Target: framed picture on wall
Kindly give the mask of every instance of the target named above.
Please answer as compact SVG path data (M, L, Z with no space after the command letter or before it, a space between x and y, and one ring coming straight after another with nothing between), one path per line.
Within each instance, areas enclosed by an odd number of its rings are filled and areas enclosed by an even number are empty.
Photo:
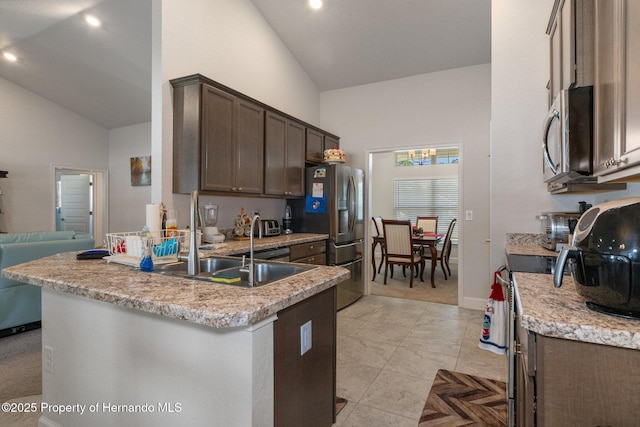
M130 160L131 186L151 186L151 156L143 156L141 157L131 157Z

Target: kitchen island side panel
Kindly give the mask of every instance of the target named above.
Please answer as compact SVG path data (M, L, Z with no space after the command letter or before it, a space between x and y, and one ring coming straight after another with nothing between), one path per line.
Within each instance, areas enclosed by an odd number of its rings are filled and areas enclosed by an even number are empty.
M214 328L43 288L43 355L52 354L52 369L43 363L43 402L48 405L85 405L84 413L68 412L60 414L43 409L40 425L87 426L135 425L140 426L206 425L211 426L273 426L273 322L277 316L272 316L252 326L233 328Z

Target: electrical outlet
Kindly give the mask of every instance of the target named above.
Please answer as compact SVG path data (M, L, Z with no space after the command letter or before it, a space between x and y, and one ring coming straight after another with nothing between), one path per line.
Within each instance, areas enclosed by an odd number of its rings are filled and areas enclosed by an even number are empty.
M53 373L54 367L54 361L53 348L48 346L44 346L44 370L48 372Z
M473 220L473 211L471 210L467 210L466 213L466 220L469 221Z
M312 321L310 320L301 326L300 329L301 355L303 355L312 348Z

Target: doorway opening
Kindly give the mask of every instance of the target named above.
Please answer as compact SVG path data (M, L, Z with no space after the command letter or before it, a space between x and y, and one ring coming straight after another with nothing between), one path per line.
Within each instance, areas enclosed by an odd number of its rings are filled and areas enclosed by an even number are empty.
M73 231L77 233L91 234L94 238L98 247L104 241L107 210L106 193L106 172L102 171L75 169L60 167L54 167L54 183L55 205L54 210L56 231Z
M428 147L401 147L377 151L368 153L368 211L371 217L379 216L383 218L409 220L414 226L418 216L438 216L437 233L445 235L452 219L460 217L462 185L461 167L462 157L462 142L443 144L432 144ZM431 261L427 259L425 265L424 282L414 279L413 288L409 288L409 278L404 276L402 269L396 266L392 279L388 273L386 286L384 282L384 265L380 245L372 252L372 239L367 239L367 253L370 258L368 265L368 294L378 295L456 305L461 301L462 291L458 286L462 261L459 256L462 252L459 226L461 222L457 221L452 242L452 251L449 263L451 273L446 280L439 261L434 272L435 289L431 287L430 275L431 271ZM369 228L370 236L376 236L377 232L373 221L369 217ZM439 254L442 248L442 241L437 247Z

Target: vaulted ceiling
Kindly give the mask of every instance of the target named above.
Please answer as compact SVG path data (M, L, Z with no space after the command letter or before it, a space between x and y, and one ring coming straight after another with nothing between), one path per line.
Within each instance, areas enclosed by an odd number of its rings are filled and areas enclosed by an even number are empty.
M8 64L0 58L0 76L107 128L114 128L149 121L151 116L151 0L21 0L17 1L0 1L0 51L12 50L18 57L18 64ZM490 62L490 0L325 0L323 10L311 10L304 0L251 0L258 10L316 84L321 91L347 87ZM105 24L98 29L88 28L83 18L88 12L99 16Z

